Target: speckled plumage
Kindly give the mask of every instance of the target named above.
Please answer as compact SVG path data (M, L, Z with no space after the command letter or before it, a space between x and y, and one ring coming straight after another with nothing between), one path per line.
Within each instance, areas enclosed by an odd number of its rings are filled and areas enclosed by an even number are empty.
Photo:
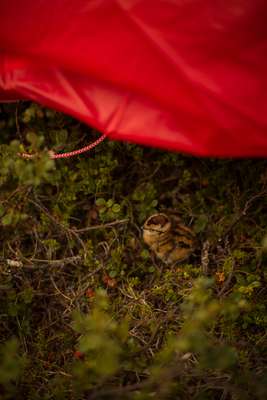
M158 213L149 217L145 222L143 228L143 237L144 241L156 255L160 259L167 264L171 264L183 261L189 257L194 249L195 245L195 236L192 230L184 225L179 217L175 215L168 215L164 213Z

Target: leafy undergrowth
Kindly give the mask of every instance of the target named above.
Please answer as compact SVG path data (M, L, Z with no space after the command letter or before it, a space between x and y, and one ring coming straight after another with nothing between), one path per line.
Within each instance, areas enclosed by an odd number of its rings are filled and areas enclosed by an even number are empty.
M69 117L30 103L25 103L0 106L0 237L1 241L0 268L0 340L0 394L3 399L154 399L213 399L228 400L265 399L267 387L266 284L266 266L267 160L237 160L201 159L107 140L90 153L71 159L52 161L45 150L66 151L81 147L98 137L97 133ZM178 265L165 266L151 254L142 241L142 225L147 217L156 211L173 212L179 213L187 225L193 227L198 239L197 249L188 261ZM24 160L16 154L25 148L39 155L32 160Z

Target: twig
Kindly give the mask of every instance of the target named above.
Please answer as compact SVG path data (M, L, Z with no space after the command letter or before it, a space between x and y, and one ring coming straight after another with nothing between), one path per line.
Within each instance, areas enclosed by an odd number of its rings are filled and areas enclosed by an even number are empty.
M232 262L232 266L227 278L218 294L218 297L222 296L225 293L229 286L231 282L233 275L235 265L235 261L233 258Z
M233 221L224 233L222 237L218 239L220 243L231 231L240 220L241 218L247 214L247 212L252 205L255 200L261 197L266 196L267 196L267 191L263 191L253 196L246 202L244 207L242 211L235 217Z
M83 259L82 258L81 256L74 256L72 257L68 257L61 259L54 260L44 259L31 259L31 262L38 263L44 263L49 264L54 266L72 264L78 262L79 262Z
M62 229L66 230L66 228L62 226L62 224L52 215L48 212L48 210L37 202L31 199L28 201L31 203L45 214L57 225L61 227Z
M73 302L71 298L66 295L62 292L61 291L57 286L52 276L51 274L50 279L54 287L59 294L66 299L72 303Z
M59 266L64 266L68 264L75 264L78 262L82 261L82 256L74 256L72 257L68 257L61 259L54 260L46 259L37 259L33 258L29 260L25 258L22 259L24 260L16 260L0 258L0 261L5 262L9 267L18 268L28 268L33 269L35 268L34 263L38 264L42 264L41 267L49 265L54 267Z
M81 233L93 230L100 229L110 228L111 227L122 224L125 224L129 222L129 219L121 219L123 220L118 220L114 221L104 224L95 225L84 228L78 229L72 229L70 230L76 233Z
M203 245L201 256L201 266L202 272L205 276L206 275L208 274L209 256L209 252L210 244L209 240L206 240Z
M37 202L31 199L32 200L28 200L33 204L40 210L44 213L58 226L59 226L66 236L71 235L75 236L76 239L81 245L82 246L85 253L86 255L86 247L84 243L77 233L77 231L68 227L66 227L59 222L55 217L48 212L48 210Z

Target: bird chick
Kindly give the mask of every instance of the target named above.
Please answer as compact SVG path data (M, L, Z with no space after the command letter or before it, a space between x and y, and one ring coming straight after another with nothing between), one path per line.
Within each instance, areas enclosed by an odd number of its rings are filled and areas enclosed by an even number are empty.
M195 243L195 236L192 230L184 225L178 216L169 216L163 213L157 213L149 217L145 222L143 228L143 237L144 241L156 255L160 259L167 264L171 264L183 261L189 257L194 249Z

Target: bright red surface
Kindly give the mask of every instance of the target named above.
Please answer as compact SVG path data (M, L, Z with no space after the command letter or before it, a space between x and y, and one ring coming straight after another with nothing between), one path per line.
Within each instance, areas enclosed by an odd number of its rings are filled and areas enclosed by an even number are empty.
M110 138L129 141L201 155L234 156L267 155L267 0L261 0L48 0L0 0L0 100L19 98L30 99L68 113L107 133Z

